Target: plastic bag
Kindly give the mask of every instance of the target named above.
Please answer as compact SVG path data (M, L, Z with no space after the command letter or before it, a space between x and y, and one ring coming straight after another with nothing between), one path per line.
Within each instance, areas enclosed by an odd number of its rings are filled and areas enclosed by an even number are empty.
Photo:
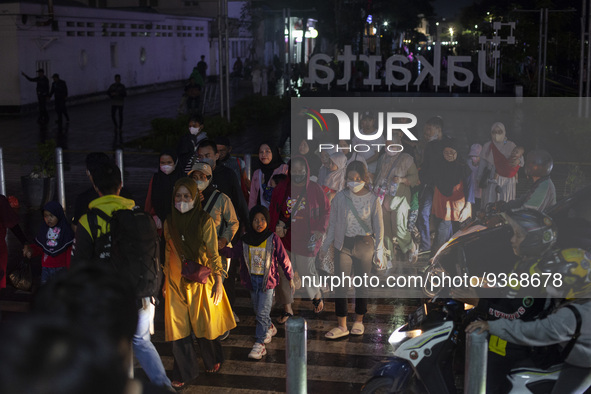
M32 276L30 264L22 261L12 271L9 276L10 281L15 288L22 291L30 291L32 284Z

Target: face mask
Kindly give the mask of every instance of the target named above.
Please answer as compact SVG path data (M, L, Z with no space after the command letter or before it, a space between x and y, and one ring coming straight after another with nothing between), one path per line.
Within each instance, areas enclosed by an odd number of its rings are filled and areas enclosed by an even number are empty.
M189 211L193 208L194 205L194 201L190 201L192 202L175 202L175 208L182 213L185 213Z
M210 158L202 158L198 161L205 163L209 164L209 165L212 169L212 171L215 167L215 160Z
M199 191L203 191L204 190L209 186L210 182L210 180L204 181L198 180L197 182L196 180L197 186Z
M174 171L175 167L174 165L161 165L160 167L161 171L167 175L171 174Z
M304 175L292 175L293 182L298 183L298 184L302 183L306 181L306 174L302 174Z
M189 127L189 130L192 135L197 135L199 132L201 128L199 127Z
M438 139L438 135L437 133L427 138L427 142L430 142Z
M499 143L503 142L505 137L504 136L503 134L496 134L493 136L493 140L498 143Z
M347 185L350 190L355 193L359 192L364 186L365 184L365 182L348 182Z
M397 156L400 152L396 151L397 152L392 152L388 150L386 150L386 154L391 157Z

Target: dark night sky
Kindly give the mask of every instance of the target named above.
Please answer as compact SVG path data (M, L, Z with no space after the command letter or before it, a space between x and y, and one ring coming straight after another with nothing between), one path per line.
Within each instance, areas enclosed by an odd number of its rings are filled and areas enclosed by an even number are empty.
M459 14L460 10L464 7L472 4L475 0L435 0L433 3L434 9L437 15L441 17L449 18L453 18L455 14Z

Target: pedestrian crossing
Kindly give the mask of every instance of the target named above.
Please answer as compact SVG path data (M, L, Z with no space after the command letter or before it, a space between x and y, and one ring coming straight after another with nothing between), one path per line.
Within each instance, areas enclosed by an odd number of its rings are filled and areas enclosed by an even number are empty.
M416 307L418 300L376 299L370 300L365 318L365 334L331 341L324 338L324 334L336 325L333 300L326 299L324 311L317 315L313 313L311 301L299 298L293 305L296 314L307 320L307 353L308 393L352 393L359 392L362 386L369 378L372 367L378 362L391 354L391 347L387 341L390 335ZM285 325L277 325L278 333L267 346L267 355L260 361L250 360L247 356L254 342L255 319L248 291L240 287L236 291L235 313L239 316L240 322L227 339L222 342L225 360L218 374L206 374L201 363L199 377L182 392L185 393L253 393L286 392L286 338ZM171 377L173 366L173 357L170 343L164 342L163 308L158 306L155 324L156 331L152 339L162 359L167 372ZM277 306L272 314L273 322L279 316L280 310ZM136 362L136 372L138 376L142 375L141 367ZM348 307L352 314L354 308L351 303Z

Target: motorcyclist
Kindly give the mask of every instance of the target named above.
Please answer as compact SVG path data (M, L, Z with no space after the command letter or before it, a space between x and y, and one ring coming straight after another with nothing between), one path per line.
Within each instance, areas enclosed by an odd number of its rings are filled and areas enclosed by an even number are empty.
M553 166L553 161L552 157L547 151L541 150L534 150L527 154L525 162L525 173L533 182L527 193L523 196L507 203L506 208L513 209L522 207L535 209L539 211L544 211L549 207L556 203L556 192L555 187L550 177Z
M531 321L500 319L493 321L480 321L472 322L465 330L469 333L475 331L480 332L489 331L491 336L495 335L511 343L526 346L543 346L557 344L564 346L565 350L562 354L565 359L558 380L553 389L552 394L565 393L581 393L591 386L591 298L591 254L583 249L577 248L570 248L556 251L551 259L542 259L532 267L533 272L541 272L560 273L563 285L559 287L548 285L548 293L555 297L566 297L572 300L563 304L553 313L544 318ZM577 327L580 331L577 337Z
M556 229L552 220L547 216L539 212L529 209L522 209L501 214L505 221L513 230L513 236L511 242L514 252L519 258L513 272L518 273L524 272L543 255L550 250L556 239ZM512 288L508 290L505 298L477 298L473 290L453 291L454 298L474 305L476 314L486 320L493 320L498 319L531 321L542 315L550 306L545 297L540 297L539 289L531 288L526 289ZM487 393L503 393L509 390L509 382L506 378L512 368L520 362L531 357L532 347L509 342L494 335L490 336L488 349L487 378ZM499 289L493 290L498 294Z

